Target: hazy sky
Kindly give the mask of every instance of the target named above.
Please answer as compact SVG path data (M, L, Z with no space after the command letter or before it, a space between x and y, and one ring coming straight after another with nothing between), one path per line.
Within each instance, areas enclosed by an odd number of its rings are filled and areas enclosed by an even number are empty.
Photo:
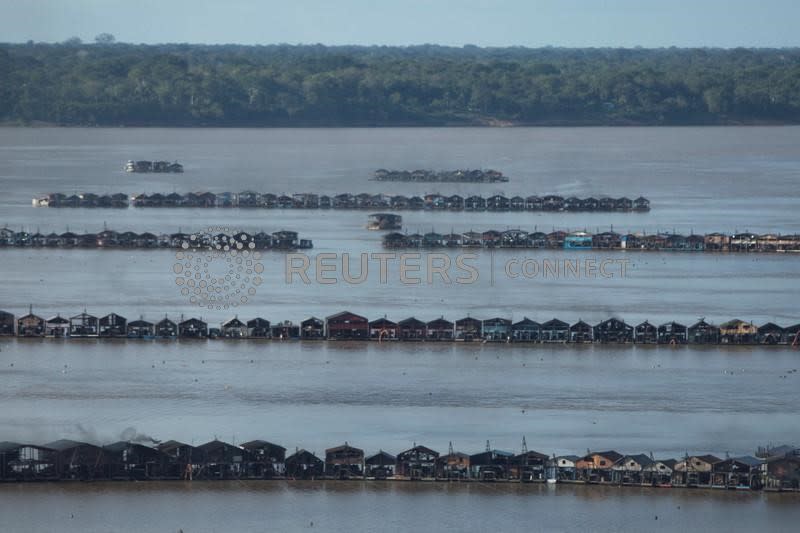
M800 45L800 0L394 0L248 0L0 0L0 42L61 41L75 35L89 42L100 32L113 33L119 41L152 43L169 42L267 44L275 43L372 44L399 45L429 43L452 45L474 44L484 46L658 46L780 47Z

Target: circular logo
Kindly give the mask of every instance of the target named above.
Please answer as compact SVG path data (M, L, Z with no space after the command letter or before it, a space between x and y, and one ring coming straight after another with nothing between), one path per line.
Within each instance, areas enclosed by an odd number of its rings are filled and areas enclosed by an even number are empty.
M180 289L181 294L188 297L190 303L199 307L220 310L238 306L247 303L249 298L256 294L256 289L263 281L262 274L265 266L260 262L261 254L256 249L256 244L252 236L244 232L231 234L228 227L212 226L201 232L193 234L181 243L181 249L175 255L176 260L172 269L175 276L175 283Z

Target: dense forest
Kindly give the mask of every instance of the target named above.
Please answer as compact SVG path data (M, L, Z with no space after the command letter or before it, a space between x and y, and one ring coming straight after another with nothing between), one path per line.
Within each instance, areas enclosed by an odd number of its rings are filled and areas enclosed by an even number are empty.
M87 45L75 39L59 44L0 44L0 121L7 124L228 126L465 125L565 124L570 125L800 123L800 49L602 49L446 47L431 45L405 47L292 45L249 46L229 45L137 45L117 43L107 36Z

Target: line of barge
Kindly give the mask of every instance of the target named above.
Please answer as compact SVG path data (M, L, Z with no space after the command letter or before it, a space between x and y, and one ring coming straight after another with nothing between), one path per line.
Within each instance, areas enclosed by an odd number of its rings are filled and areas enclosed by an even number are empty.
M612 450L560 456L529 450L523 437L522 450L518 453L490 448L489 441L484 451L471 454L455 451L451 441L447 455L418 444L395 455L382 450L370 455L348 443L325 450L324 457L318 457L314 452L298 448L288 456L286 447L264 440L252 440L239 445L215 439L197 446L174 440L142 442L122 441L101 445L64 439L42 444L0 442L0 481L11 482L38 481L167 480L256 480L271 479L294 480L364 480L550 483L576 483L618 486L693 487L797 492L800 485L800 450L791 446L777 447L755 456L721 457L709 454L659 459L647 454L625 454Z
M258 193L249 190L237 193L230 192L214 193L210 192L155 194L141 194L129 196L123 193L98 195L93 193L71 194L55 193L33 199L32 204L37 207L68 208L125 208L130 205L143 208L246 208L289 209L374 209L492 212L649 212L651 202L643 196L633 199L625 197L566 197L555 195L506 196L502 194L483 196L444 195L435 193L418 196L361 193L357 194L347 193L324 195L308 193L286 194Z
M685 345L728 345L799 346L800 342L800 323L786 327L770 322L760 325L736 319L717 325L702 319L690 326L673 321L657 325L647 321L634 326L619 318L610 318L593 325L581 320L571 324L555 318L541 323L526 317L515 322L508 318L498 317L482 320L468 315L453 322L441 317L426 321L413 317L397 321L382 317L373 320L349 311L343 311L322 319L312 316L298 323L288 320L272 322L262 317L243 320L235 316L214 326L198 317L171 319L166 315L154 322L145 320L143 316L131 321L114 312L100 318L85 311L68 318L57 315L46 319L34 313L31 306L26 314L18 318L12 312L0 311L0 336L74 338L207 339L313 340L395 342L456 342L550 344Z

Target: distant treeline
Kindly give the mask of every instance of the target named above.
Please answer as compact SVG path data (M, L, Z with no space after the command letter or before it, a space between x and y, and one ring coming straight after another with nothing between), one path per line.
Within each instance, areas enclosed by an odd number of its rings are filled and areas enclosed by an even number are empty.
M49 123L66 125L265 126L545 124L586 125L671 124L800 123L800 49L600 49L443 47L430 45L408 47L187 45L135 45L119 43L84 44L74 40L59 44L0 44L0 122L24 124Z

